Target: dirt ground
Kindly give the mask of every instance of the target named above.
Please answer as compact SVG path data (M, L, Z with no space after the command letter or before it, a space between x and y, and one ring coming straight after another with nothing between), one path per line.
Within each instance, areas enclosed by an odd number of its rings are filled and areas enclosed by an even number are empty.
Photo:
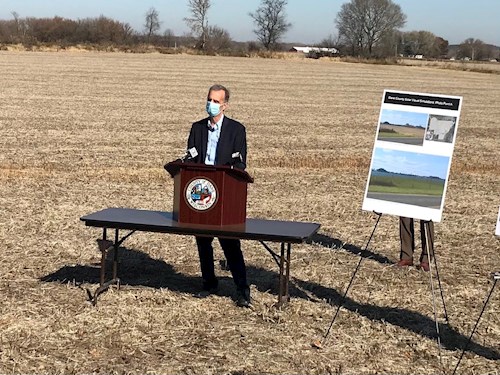
M0 373L75 374L103 373L124 374L166 373L199 374L451 374L492 285L491 272L500 270L500 240L494 236L499 203L500 75L448 70L431 67L366 65L317 60L282 60L148 54L0 51L0 326ZM291 276L291 300L286 308L276 310L278 267L258 242L243 241L253 299L252 309L236 308L230 273L217 267L221 282L220 294L202 300L194 297L201 285L196 248L192 237L137 232L123 243L120 271L122 287L102 294L96 307L88 303L86 290L97 288L100 254L95 243L102 231L84 226L79 217L110 206L171 211L173 186L162 165L183 155L191 122L203 118L207 87L218 81L233 90L228 115L246 124L248 139L248 171L256 181L249 188L248 217L318 222L322 228L312 241L292 247ZM399 256L398 218L383 215L368 251L363 251L377 217L361 208L384 89L464 96L442 222L436 224L436 248L439 271L449 324L445 324L439 289L432 298L430 275L413 267L403 270L393 267ZM500 374L500 292L497 287L457 372L461 374ZM359 271L328 337L324 338L342 296L361 258ZM441 350L437 344L433 300L441 334ZM322 340L322 349L311 347L314 340ZM224 257L217 243L217 261Z

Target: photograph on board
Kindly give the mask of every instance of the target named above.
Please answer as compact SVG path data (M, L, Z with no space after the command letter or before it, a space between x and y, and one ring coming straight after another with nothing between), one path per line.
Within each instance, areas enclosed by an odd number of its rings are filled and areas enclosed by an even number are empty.
M374 152L366 196L367 198L429 208L440 209L446 183L450 160L448 156L442 156L389 149L381 148L376 148Z
M427 128L425 136L425 141L444 142L449 143L453 142L456 125L457 118L453 116L447 116L430 114Z
M428 114L426 113L411 112L388 109L382 109L380 117L380 121L377 140L382 141L399 143L419 146L423 145L424 138L428 124Z

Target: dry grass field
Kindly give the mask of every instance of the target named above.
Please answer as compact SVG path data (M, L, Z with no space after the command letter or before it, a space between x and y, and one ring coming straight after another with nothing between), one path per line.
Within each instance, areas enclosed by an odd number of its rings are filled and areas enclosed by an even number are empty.
M354 64L319 60L274 60L176 55L60 52L0 52L0 373L75 374L103 373L124 374L330 374L451 374L492 283L489 273L500 269L500 240L493 235L500 199L500 75L411 66ZM120 271L122 287L102 294L96 307L87 302L86 288L96 289L100 256L95 241L102 231L84 226L79 217L110 206L171 211L173 186L162 165L184 154L190 123L204 116L206 89L217 81L233 89L229 115L247 126L249 154L248 171L256 180L249 188L248 213L250 217L319 222L322 227L312 243L292 246L291 301L285 309L276 310L278 267L259 242L243 241L253 299L252 310L235 307L233 282L227 270L216 269L221 278L221 294L200 300L194 297L201 284L195 243L191 237L137 232L123 243ZM383 215L368 252L361 253L375 223L375 214L360 211L384 88L463 96L463 105L442 223L436 224L436 253L450 324L445 326L439 293L436 298L442 345L440 361L428 274L413 268L403 270L393 267L399 256L398 218ZM500 291L498 286L459 368L459 374L500 374ZM326 341L323 337L361 255L365 257L346 301ZM311 342L322 339L323 349L312 348ZM216 259L224 259L216 242Z
M382 124L381 123L380 128L383 134L384 129L386 131L393 132L401 134L405 136L412 136L424 139L424 134L425 130L424 128L408 127L410 126L392 125Z
M466 71L475 72L479 72L495 74L500 74L500 65L498 62L484 61L475 61L445 60L437 61L402 58L398 60L398 64L409 66L422 67L431 67L443 69L449 69Z

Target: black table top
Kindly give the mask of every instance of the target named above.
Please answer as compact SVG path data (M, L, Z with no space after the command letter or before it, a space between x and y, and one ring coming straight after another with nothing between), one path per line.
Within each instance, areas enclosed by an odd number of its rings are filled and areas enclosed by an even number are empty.
M80 218L87 226L109 228L135 230L167 233L191 235L207 235L217 237L292 243L302 243L318 231L320 224L307 222L283 221L248 218L244 224L218 226L180 223L174 220L171 212L154 211L124 208L109 208L86 215Z

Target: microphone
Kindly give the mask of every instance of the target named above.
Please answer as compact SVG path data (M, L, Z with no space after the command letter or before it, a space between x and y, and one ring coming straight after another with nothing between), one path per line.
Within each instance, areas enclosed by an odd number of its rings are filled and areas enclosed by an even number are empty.
M235 159L240 162L243 162L243 159L240 153L241 152L234 152L236 153L232 153L231 157L233 160L234 162L234 158Z
M240 152L234 152L236 153L232 153L231 158L232 158L231 162L227 163L233 167L237 167L243 169L244 167L243 158Z
M190 160L194 158L199 155L198 154L197 150L195 147L191 147L193 148L187 149L185 154L183 158L181 159L183 163L184 162Z

